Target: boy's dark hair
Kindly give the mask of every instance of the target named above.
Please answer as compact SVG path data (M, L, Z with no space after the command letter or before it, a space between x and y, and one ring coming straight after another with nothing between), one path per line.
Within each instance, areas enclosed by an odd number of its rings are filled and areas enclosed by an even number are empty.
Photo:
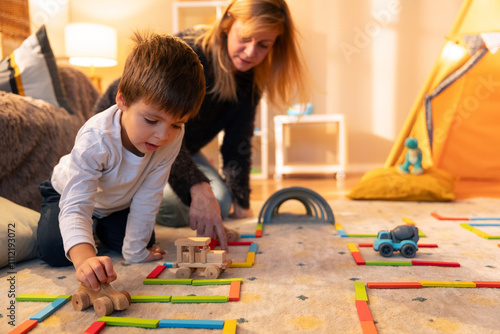
M176 117L181 118L188 115L192 118L197 114L205 95L205 80L203 67L196 53L182 40L172 35L147 33L143 34L135 32L133 38L135 45L132 51L127 58L124 69L118 88L125 100L127 106L142 100L146 103L156 105L161 109Z

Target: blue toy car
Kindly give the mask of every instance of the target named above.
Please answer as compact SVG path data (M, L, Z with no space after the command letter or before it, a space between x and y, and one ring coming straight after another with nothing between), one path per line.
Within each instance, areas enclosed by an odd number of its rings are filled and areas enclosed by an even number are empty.
M401 225L390 231L384 230L378 232L377 239L374 241L373 246L374 250L379 252L383 257L391 257L394 251L399 251L403 257L410 258L415 257L418 247L417 243L419 238L418 228L413 225Z

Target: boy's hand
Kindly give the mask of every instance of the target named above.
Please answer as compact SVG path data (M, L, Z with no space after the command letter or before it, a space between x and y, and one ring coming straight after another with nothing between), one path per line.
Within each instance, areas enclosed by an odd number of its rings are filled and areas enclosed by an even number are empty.
M189 215L191 229L196 230L198 235L208 237L212 239L218 238L222 249L228 251L227 239L222 221L219 205L214 195L210 186L207 182L202 182L192 186L190 190L192 200Z
M149 262L158 260L163 259L163 255L166 254L166 251L165 251L158 246L154 245L150 248L148 248L148 249L150 253L142 262Z
M99 257L95 256L87 259L77 267L76 272L76 277L78 281L82 283L86 286L91 288L96 292L100 290L100 283L110 283L116 280L117 276L116 272L114 271L112 262L110 258L106 256Z

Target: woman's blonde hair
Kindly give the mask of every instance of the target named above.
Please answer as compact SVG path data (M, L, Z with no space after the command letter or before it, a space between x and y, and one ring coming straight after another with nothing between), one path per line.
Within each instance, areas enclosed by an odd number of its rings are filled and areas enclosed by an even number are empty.
M228 54L227 43L227 35L233 23L237 20L244 24L244 37L257 33L267 31L278 31L279 35L266 57L260 64L254 67L254 84L260 94L266 92L270 102L275 105L288 105L296 93L303 103L309 98L309 87L306 81L306 74L307 70L297 40L298 33L295 29L288 6L284 0L233 0L228 6L224 14L216 23L197 39L197 44L201 45L206 55L212 62L212 68L215 78L214 84L207 93L213 93L221 100L237 101L236 84L232 68L232 62Z

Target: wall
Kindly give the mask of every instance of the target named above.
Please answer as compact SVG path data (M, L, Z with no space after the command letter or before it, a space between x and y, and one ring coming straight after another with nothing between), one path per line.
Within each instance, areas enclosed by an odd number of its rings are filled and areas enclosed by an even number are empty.
M302 36L301 43L304 55L312 74L314 93L312 99L316 113L343 113L347 116L348 132L348 150L349 172L365 171L383 164L402 125L441 48L460 7L460 1L452 0L287 0L296 24ZM61 7L68 22L92 22L114 26L118 32L118 66L111 68L98 68L97 74L103 76L103 88L120 76L129 46L129 37L134 29L150 28L168 33L172 31L172 0L51 0ZM59 46L63 38L61 29L52 29L48 22L50 42ZM269 152L273 152L273 131L272 126L269 130L271 146ZM270 116L281 114L285 111L271 109ZM50 0L30 0L46 4ZM198 10L188 15L201 16ZM269 158L272 165L275 157L271 153ZM63 56L62 51L58 47L57 56ZM213 17L213 11L207 15Z

